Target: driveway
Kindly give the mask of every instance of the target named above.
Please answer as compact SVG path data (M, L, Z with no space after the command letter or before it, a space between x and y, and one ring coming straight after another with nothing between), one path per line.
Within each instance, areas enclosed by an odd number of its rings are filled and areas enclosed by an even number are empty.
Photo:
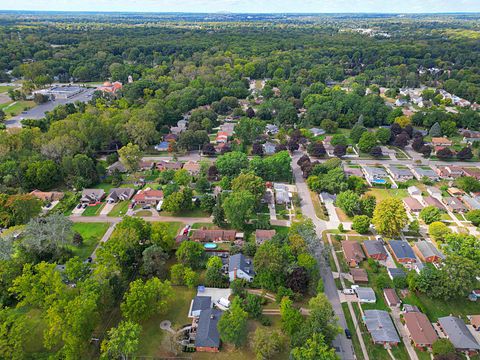
M109 212L115 207L116 203L106 203L102 209L100 213L100 215L108 215Z
M417 354L412 346L412 345L407 332L400 319L400 309L397 307L391 307L392 313L392 317L394 321L395 327L396 327L399 334L402 338L408 353L411 360L418 360L418 358Z

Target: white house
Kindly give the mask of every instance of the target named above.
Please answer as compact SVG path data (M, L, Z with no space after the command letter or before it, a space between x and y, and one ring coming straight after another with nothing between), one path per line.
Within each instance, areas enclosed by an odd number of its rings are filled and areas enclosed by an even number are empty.
M236 279L244 279L248 281L248 282L252 282L254 278L255 274L253 267L253 263L252 260L246 257L242 254L236 254L229 257L229 278L230 282Z

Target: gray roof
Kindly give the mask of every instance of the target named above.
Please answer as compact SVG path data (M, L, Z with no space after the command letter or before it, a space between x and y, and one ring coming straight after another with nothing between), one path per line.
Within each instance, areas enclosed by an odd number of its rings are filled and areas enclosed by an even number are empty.
M415 245L420 252L425 258L433 256L437 256L443 259L445 258L444 254L432 243L428 241L419 241L415 242Z
M205 310L207 310L211 308L211 301L212 301L210 296L197 296L193 299L192 310L192 311Z
M125 167L122 162L118 161L117 161L106 168L109 173L113 173L116 170L122 173L127 172L126 168Z
M218 348L220 345L220 338L217 327L218 322L223 312L217 309L210 309L201 311L199 318L196 338L195 341L195 347L209 347Z
M448 316L437 319L443 330L447 336L454 346L458 349L472 349L480 350L480 345L475 339L466 326L463 320L459 318L451 316Z
M382 242L379 240L364 240L363 244L369 255L376 254L382 254L387 255L387 254Z
M274 154L276 149L276 145L275 144L270 142L266 142L263 146L264 152L267 154Z
M390 240L389 243L390 247L394 253L398 260L399 259L416 259L414 252L412 248L408 242L404 240Z
M382 168L366 166L362 169L371 177L379 177L383 178L384 177L388 177L388 175L386 171Z
M252 260L246 257L242 254L236 254L229 257L229 272L235 270L233 269L241 270L247 274L254 276L255 274L253 267L253 263Z
M363 299L369 301L376 301L376 297L375 293L373 289L368 287L359 287L354 290L356 291L358 299Z
M406 168L401 168L394 166L390 166L390 172L396 176L409 176L413 177L413 175L410 169Z
M416 167L414 169L417 173L419 176L423 177L423 176L427 177L431 177L435 178L439 176L430 168Z
M405 277L406 275L404 271L402 269L398 268L388 268L387 270L390 275L392 278L401 277Z
M100 201L104 195L105 193L106 192L102 189L84 189L82 192L82 201Z
M480 209L480 204L478 201L471 197L466 195L465 194L462 198L463 202L468 205L471 209L476 209L474 210Z
M129 200L133 195L135 191L134 189L130 188L113 188L112 190L111 188L109 195L108 194L108 199L110 199L114 201L123 200Z
M368 330L371 335L374 342L381 342L379 343L388 342L400 342L399 337L395 329L395 327L388 313L389 312L378 310L364 310L365 319L365 323Z

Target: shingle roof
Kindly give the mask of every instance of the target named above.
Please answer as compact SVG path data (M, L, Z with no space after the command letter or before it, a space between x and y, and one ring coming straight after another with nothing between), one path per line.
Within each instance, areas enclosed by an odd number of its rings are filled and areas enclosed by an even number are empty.
M404 271L402 269L398 268L388 268L387 270L389 274L392 278L399 277L405 277L406 275Z
M432 325L426 315L420 312L408 312L404 314L405 325L410 334L412 340L417 344L429 345L433 344L438 337Z
M459 318L451 316L448 316L437 319L443 330L450 340L454 346L458 349L475 349L480 350L480 346L468 329L463 321Z
M253 267L253 262L242 254L236 254L229 257L229 271L234 271L235 269L240 270L241 270L247 274L254 276L255 274Z
M358 263L365 259L365 256L363 251L359 242L355 241L347 240L341 242L342 248L346 257L347 261L354 260Z
M427 206L433 206L441 210L445 210L445 208L444 206L438 199L431 196L427 196L423 198L423 200Z
M366 270L364 269L358 268L352 268L354 269L350 269L350 273L352 276L354 282L368 282L368 274Z
M393 323L389 315L386 311L376 310L364 310L365 319L365 323L367 328L371 335L374 342L400 342L400 340Z
M408 197L402 200L404 201L404 202L407 207L412 211L420 211L423 209L423 205L416 199L412 197Z
M211 301L212 301L210 296L196 296L193 301L192 307L192 311L205 310L207 310L211 308Z
M209 347L218 348L220 345L220 338L217 327L218 322L223 312L217 309L210 309L201 311L199 318L196 338L195 341L195 347Z
M387 254L385 249L381 241L377 240L365 240L363 243L367 253L370 255L375 254L381 254L385 255Z
M390 242L389 240L389 245L392 250L397 258L398 259L416 259L415 255L413 250L407 241L401 240L391 240Z
M444 260L445 256L432 242L426 241L422 240L424 241L419 241L415 242L415 245L418 250L422 255L425 258L436 256Z
M355 289L355 293L356 292L358 298L361 299L368 301L376 301L376 297L375 293L373 289L368 287L359 287Z
M400 299L399 298L394 289L390 288L386 288L385 290L384 288L384 296L387 298L390 305L396 305L401 303Z

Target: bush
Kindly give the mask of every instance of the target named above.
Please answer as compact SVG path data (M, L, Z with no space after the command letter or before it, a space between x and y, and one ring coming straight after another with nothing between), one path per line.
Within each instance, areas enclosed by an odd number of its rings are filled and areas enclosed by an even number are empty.
M357 215L353 218L352 229L354 230L361 234L363 234L368 233L371 222L371 220L368 216L364 215Z
M472 222L473 225L478 226L480 223L480 210L470 210L466 215L466 219L471 222Z
M436 207L432 206L428 206L421 210L419 217L428 225L434 222L440 221L441 219L442 212Z
M435 341L432 345L432 350L434 355L447 355L453 353L455 353L455 348L451 342L451 341L445 338L443 338Z

